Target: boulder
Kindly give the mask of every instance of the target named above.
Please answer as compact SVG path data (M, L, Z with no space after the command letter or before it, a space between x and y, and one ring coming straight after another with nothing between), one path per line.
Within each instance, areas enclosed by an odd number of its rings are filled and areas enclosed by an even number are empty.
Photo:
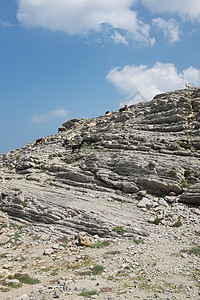
M92 243L88 237L87 236L85 232L80 232L78 235L78 241L80 245L85 246L91 246L92 244Z
M200 184L197 184L190 186L187 190L182 193L179 198L179 202L188 203L186 204L200 205Z

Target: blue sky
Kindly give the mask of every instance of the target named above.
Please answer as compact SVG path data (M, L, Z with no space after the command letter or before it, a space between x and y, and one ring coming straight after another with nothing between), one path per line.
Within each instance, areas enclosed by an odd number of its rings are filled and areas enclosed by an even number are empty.
M200 62L199 58L200 38L200 0L73 0L0 0L0 101L1 105L0 124L0 154L23 146L37 138L56 133L58 128L65 121L72 118L89 118L102 115L108 110L116 110L125 103L129 105L139 101L134 95L138 93L147 100L151 100L154 95L160 92L183 88L186 82L191 82L192 86L200 86Z

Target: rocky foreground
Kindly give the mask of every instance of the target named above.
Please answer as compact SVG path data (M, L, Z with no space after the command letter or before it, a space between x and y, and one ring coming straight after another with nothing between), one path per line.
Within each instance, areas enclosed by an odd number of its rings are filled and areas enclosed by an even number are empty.
M191 88L158 95L150 102L141 103L129 107L127 111L115 112L110 116L102 116L91 119L74 119L62 124L68 131L45 137L35 143L30 143L25 147L0 155L0 267L0 299L30 300L49 299L144 299L200 299L200 228L199 224L200 214L200 88ZM73 145L79 145L82 141L82 147L73 150Z

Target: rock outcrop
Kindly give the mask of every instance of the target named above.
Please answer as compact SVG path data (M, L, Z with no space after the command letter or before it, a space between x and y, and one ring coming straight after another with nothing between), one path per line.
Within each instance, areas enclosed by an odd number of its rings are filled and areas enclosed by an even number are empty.
M39 143L30 143L22 148L0 155L0 270L0 287L1 299L77 299L82 296L94 299L187 299L199 299L199 269L200 233L199 229L200 199L200 88L191 88L158 95L151 101L130 106L127 111L115 112L109 117L101 116L87 120L75 119L67 121L63 125L67 130L60 133L42 138Z
M0 156L1 170L1 178L0 187L2 191L1 208L11 215L30 221L34 221L46 223L67 222L70 229L74 223L75 233L80 229L94 235L96 229L100 235L108 235L112 232L111 227L115 225L112 217L105 222L105 215L101 212L99 218L100 222L107 224L107 229L98 228L98 221L84 227L82 216L85 208L81 201L75 199L93 190L92 202L95 196L103 195L104 200L109 198L109 194L115 194L123 202L137 204L141 191L146 191L148 198L165 197L175 197L175 202L181 202L196 205L200 204L200 195L199 191L200 179L199 163L200 159L200 89L192 88L156 95L151 102L145 102L130 106L126 112L115 112L109 117L101 116L87 120L81 119L69 120L63 124L68 130L59 134L45 137L39 144L31 143L20 149L14 150ZM67 210L72 210L74 214L78 212L81 225L74 221L66 219L63 207ZM72 146L84 141L83 147L72 152ZM102 207L102 200L98 198L98 207ZM90 128L91 122L97 125ZM11 192L15 191L15 196ZM88 201L87 196L84 201ZM54 213L50 213L54 209Z

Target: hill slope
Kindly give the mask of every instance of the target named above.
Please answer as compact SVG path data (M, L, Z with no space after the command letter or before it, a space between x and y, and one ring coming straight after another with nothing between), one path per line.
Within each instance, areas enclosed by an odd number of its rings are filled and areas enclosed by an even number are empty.
M98 279L102 287L107 284L112 287L110 291L99 293L99 299L131 299L133 293L142 300L146 296L154 298L156 293L163 299L176 299L175 293L181 299L198 299L199 255L189 256L192 245L199 251L200 179L200 88L192 88L158 95L150 102L146 102L131 106L125 112L115 112L110 116L101 116L91 119L74 119L62 124L69 130L58 134L45 137L38 143L33 143L0 156L0 182L2 217L2 232L0 242L4 247L0 256L17 245L16 253L11 255L13 261L19 253L20 247L31 248L33 253L42 253L47 244L58 244L57 248L49 252L62 257L64 249L59 241L67 240L74 245L75 253L82 251L91 255L91 260L104 261L106 265L103 278ZM105 250L80 249L73 238L81 231L85 231L93 242L110 241L110 252L116 251L117 257L114 261L109 255L105 256ZM11 230L13 235L20 234L27 239L27 243L21 238L22 247L18 241L13 242L5 238ZM67 299L80 299L72 283L71 292L63 291ZM91 287L91 279L86 277L83 281L79 280L79 289ZM52 293L47 292L48 288L44 289L46 299L52 299ZM58 277L68 277L60 266ZM35 299L44 299L37 294L36 288L32 290ZM122 276L122 285L116 285L117 276ZM17 273L22 266L16 261L14 268ZM30 237L30 233L38 238L40 242L33 242ZM11 290L4 293L5 297L16 294ZM84 144L78 149L72 150L74 145L79 145L82 140ZM40 276L47 287L49 281L44 276ZM110 275L114 280L111 284L105 281ZM117 261L124 262L126 266L118 266ZM57 266L51 259L52 269ZM21 224L26 227L22 230L18 230ZM77 279L71 268L71 276ZM31 259L28 266L34 266ZM9 225L7 229L3 228L5 224ZM138 240L143 242L136 246ZM127 258L123 261L123 254ZM120 294L124 290L126 294Z

